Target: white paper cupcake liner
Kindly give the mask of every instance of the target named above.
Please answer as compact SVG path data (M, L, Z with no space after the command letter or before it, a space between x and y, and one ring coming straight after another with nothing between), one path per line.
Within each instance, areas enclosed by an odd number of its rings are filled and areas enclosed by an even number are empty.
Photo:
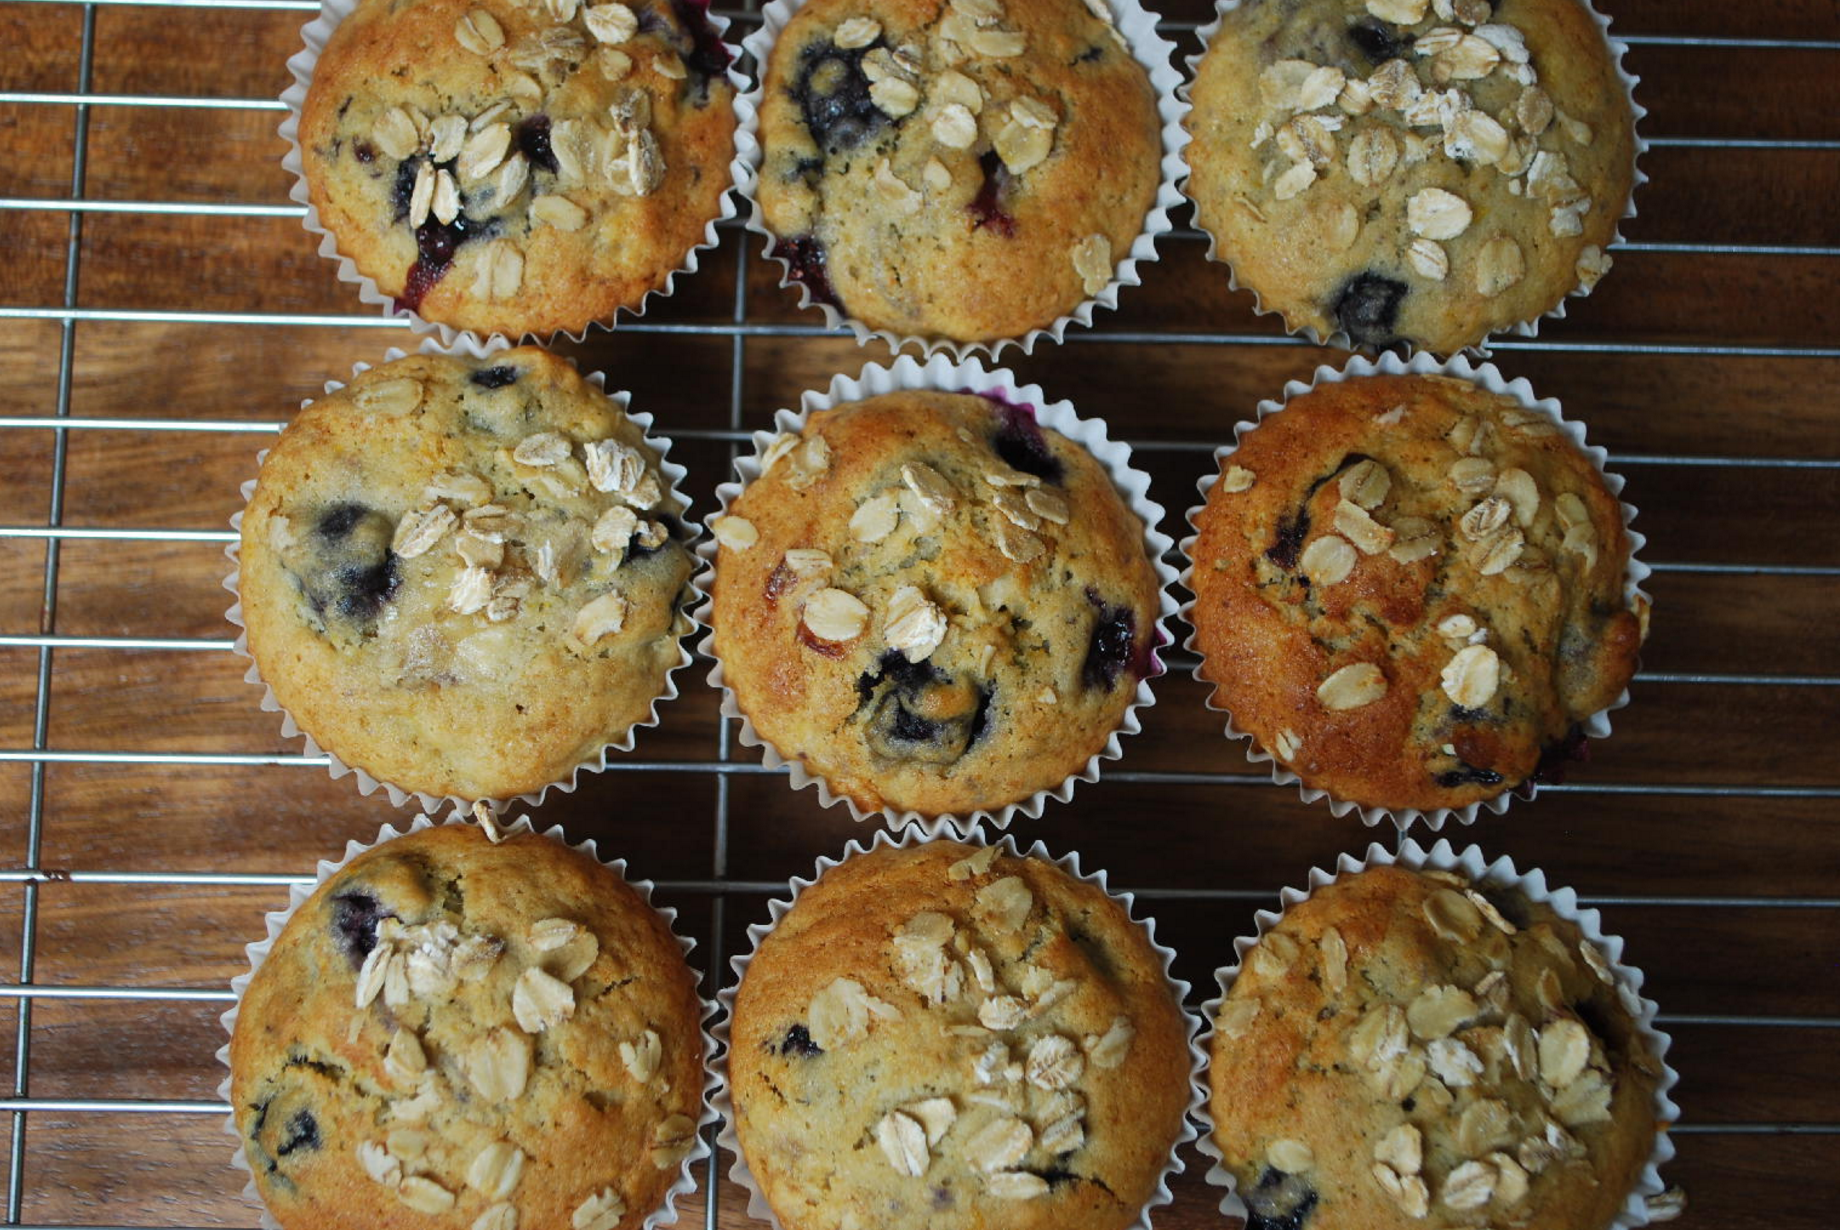
M759 137L759 109L764 100L768 61L773 44L805 0L770 0L761 10L762 24L742 42L754 58L756 80L737 142L737 190L748 204L747 230L763 237L762 254L782 267L780 287L798 287L800 309L820 309L830 330L848 330L861 346L878 337L895 353L914 346L926 357L942 352L962 359L979 353L995 359L1007 347L1016 346L1029 355L1044 336L1059 344L1072 324L1091 327L1097 309L1116 310L1121 287L1141 285L1139 266L1154 263L1159 257L1155 242L1173 228L1169 212L1184 201L1177 183L1187 170L1182 150L1190 139L1182 121L1188 110L1187 98L1177 91L1183 78L1172 62L1177 48L1157 31L1158 17L1136 0L1087 0L1104 4L1134 57L1147 71L1157 102L1161 143L1160 178L1157 193L1128 254L1116 263L1110 283L1047 326L1033 329L1022 337L967 343L871 328L832 305L813 300L810 288L792 279L790 262L776 254L777 237L767 225L756 192L763 153Z
M534 791L507 798L475 800L455 795L438 796L384 781L321 747L280 703L272 687L263 678L249 649L240 598L240 533L244 512L240 508L229 521L239 536L224 547L232 568L222 584L235 598L225 616L238 630L232 649L248 663L244 681L262 687L261 711L281 713L283 738L303 738L305 757L326 756L329 776L336 780L352 774L361 795L368 796L382 789L395 807L413 806L427 814L438 814L447 808L464 809L479 800L500 814L516 803L538 807L552 790L570 794L578 787L582 773L601 773L611 766L610 754L631 752L639 730L659 725L659 706L679 696L674 675L692 662L689 646L697 634L697 621L680 594L678 616L686 624L678 634L678 661L667 670L646 718L633 724L619 740L605 744L597 756L579 762L565 776ZM645 442L659 453L659 472L666 485L665 507L689 530L701 530L689 516L690 500L679 490L687 469L669 460L670 438L653 434L651 413L629 410L630 392L618 391L606 394L644 434ZM425 337L415 352L483 359L512 347L499 336L483 343L468 333L447 344ZM257 478L243 481L239 491L245 508L255 492ZM585 382L605 393L605 372L586 373ZM382 359L387 363L406 356L400 348L389 348ZM328 380L324 390L328 395L344 387L342 381ZM373 366L360 361L353 366L353 377ZM266 448L257 453L258 472L268 453ZM694 537L683 544L696 547Z
M1581 421L1566 419L1556 398L1536 398L1526 378L1507 380L1493 364L1458 355L1444 362L1423 351L1406 360L1388 351L1375 358L1352 354L1340 369L1319 365L1308 384L1296 379L1287 383L1280 398L1260 401L1253 419L1234 426L1234 443L1217 448L1212 455L1213 469L1197 482L1200 501L1186 516L1192 529L1220 472L1220 462L1235 453L1244 435L1291 400L1324 385L1372 375L1441 375L1465 379L1491 392L1515 399L1523 408L1548 416L1568 440L1591 461L1611 496L1620 496L1625 479L1607 469L1607 450L1586 443L1585 429ZM1305 804L1327 799L1331 812L1339 818L1358 808L1363 823L1372 827L1388 819L1402 832L1417 822L1436 832L1452 818L1463 824L1473 824L1484 806L1493 814L1505 813L1517 792L1532 801L1541 785L1533 779L1510 786L1494 797L1459 808L1420 809L1372 807L1336 797L1326 790L1310 787L1269 753L1250 732L1237 728L1218 688L1210 685L1207 708L1226 715L1225 733L1229 739L1247 739L1247 758L1254 763L1270 763L1273 783L1296 786ZM1652 601L1640 585L1653 571L1637 557L1647 538L1630 527L1638 510L1619 500L1629 546L1624 585L1625 602L1633 609L1646 612ZM1180 616L1192 631L1182 647L1200 656L1194 625L1193 552L1198 534L1189 534L1179 546L1186 563L1178 581L1191 596L1181 605ZM1613 703L1578 722L1584 737L1599 741L1612 733L1608 714L1630 703L1627 686ZM1196 681L1208 686L1202 660L1191 671Z
M289 885L288 905L265 915L266 938L244 946L251 968L230 981L235 1003L220 1019L228 1037L232 1037L246 990L294 913L329 879L359 855L397 838L434 827L435 822L425 814L416 816L401 832L386 823L372 843L348 842L342 858L318 861L314 883ZM644 1219L643 1230L669 1225L677 1220L677 1201L697 1188L696 1165L712 1153L704 1131L718 1120L713 1101L717 1081L710 1069L717 1049L711 1026L716 1007L699 992L699 1023L705 1057L705 1074L693 1147L680 1164L679 1176L666 1193L663 1203ZM676 932L676 909L653 904L653 882L628 876L626 859L602 860L592 839L572 844L558 825L538 831L525 815L497 827L504 836L527 831L565 845L608 868L664 920L688 962L696 941ZM233 1142L231 1166L249 1176L243 1192L260 1210L262 1230L283 1230L259 1194L231 1108L224 1121L224 1130ZM220 1100L231 1101L230 1046L227 1041L215 1054L227 1072L217 1091ZM443 819L441 824L466 824L466 812L457 808ZM691 965L693 978L700 973Z
M427 320L415 311L397 309L393 297L383 293L374 279L362 273L352 258L339 252L336 238L324 225L308 194L299 128L310 82L319 59L337 27L357 8L361 0L322 0L319 15L300 28L303 45L286 63L294 82L279 97L288 112L277 133L289 146L281 165L293 179L288 198L306 208L303 226L319 239L318 254L336 262L338 280L356 285L361 302L377 306L384 317L401 320L417 334L433 333L450 347L462 336L473 341L518 341L496 332L485 338L477 332ZM717 14L711 4L704 15L731 57L726 76L734 90L737 139L736 156L729 162L730 182L720 199L718 213L706 223L703 239L686 252L680 265L668 275L662 289L647 291L635 306L620 306L605 318L586 321L577 329L519 335L549 340L563 335L578 343L594 328L614 330L622 317L642 318L653 300L672 296L677 279L697 273L701 253L719 247L718 225L738 216L734 193L744 164L738 133L753 120L752 102L744 102L751 82L739 71L740 49L727 39L728 19Z
M748 925L749 952L729 958L735 979L717 995L721 1013L711 1029L716 1044L709 1066L714 1089L711 1101L723 1124L717 1141L733 1158L728 1177L748 1192L748 1216L784 1230L747 1163L740 1145L727 1069L734 1006L739 987L762 942L796 904L799 896L831 869L855 857L883 848L904 849L938 840L954 840L978 847L996 846L1009 856L1032 858L1054 864L1071 877L1096 888L1123 907L1162 961L1165 980L1180 1010L1188 1037L1191 1088L1188 1109L1155 1190L1126 1230L1150 1230L1152 1211L1173 1201L1169 1180L1187 1169L1179 1150L1198 1135L1193 1119L1203 1114L1205 1090L1202 1080L1206 1053L1199 1040L1200 1024L1186 1006L1191 985L1173 975L1174 950L1156 941L1154 918L1135 916L1135 894L1109 890L1106 871L1083 872L1077 851L1055 857L1039 840L1024 851L1012 835L1000 835L994 840L980 831L961 836L911 823L897 834L882 829L866 841L849 840L840 857L820 856L810 877L794 877L788 883L789 895L768 902L768 922Z
M865 810L849 797L834 793L824 778L785 756L755 728L724 679L723 665L713 651L713 632L700 647L715 662L708 678L722 693L721 714L740 721L740 743L761 749L763 763L769 770L787 769L793 790L816 786L822 807L843 803L856 822L876 818L893 827L914 824L968 833L985 821L1004 830L1017 814L1039 819L1047 800L1070 801L1077 783L1098 781L1102 763L1122 757L1121 737L1141 732L1137 711L1156 703L1149 681L1165 672L1161 652L1173 643L1166 623L1177 607L1169 588L1177 573L1164 559L1173 541L1158 529L1164 509L1149 498L1149 476L1131 465L1129 445L1109 438L1104 420L1080 417L1067 400L1050 401L1038 384L1021 385L1007 368L987 370L975 357L955 362L939 354L923 363L902 354L889 366L868 364L857 377L833 376L827 392L804 391L799 411L777 410L774 432L753 432L754 454L738 456L734 465L739 480L720 484L715 493L718 507L709 520L724 516L745 487L762 474L761 459L779 433L799 433L814 412L899 390L927 389L953 393L993 393L1013 403L1033 406L1036 422L1085 448L1106 469L1120 497L1146 526L1146 551L1159 582L1159 611L1153 627L1153 670L1136 682L1134 698L1103 747L1054 788L993 810L981 809L963 817L949 812L933 818L915 811ZM706 533L696 547L705 564L693 580L703 600L692 616L698 625L712 628L717 542Z
M1610 18L1596 8L1592 0L1579 0L1594 18L1611 55L1613 66L1623 85L1632 110L1633 162L1631 187L1605 253L1614 256L1614 249L1624 240L1622 224L1637 215L1634 193L1650 180L1639 164L1649 147L1640 127L1648 112L1636 98L1635 89L1641 79L1629 72L1624 61L1629 45L1612 35ZM1554 306L1537 317L1496 330L1465 350L1487 358L1490 340L1508 335L1529 339L1537 337L1542 319L1564 320L1569 299L1588 297L1596 287L1573 286ZM1178 91L1187 111L1192 103L1191 91L1201 62L1223 22L1225 15L1238 9L1242 0L1216 0L1215 19L1197 31L1202 50L1185 57L1187 72ZM1255 314L1283 317L1281 309L1265 307L1258 289L1242 284L1230 258L1219 253L1216 237L1197 223L1207 241L1207 260L1227 265L1231 290L1246 290L1252 295ZM1284 321L1287 333L1308 339L1311 343L1353 351L1361 349L1343 329L1326 334L1308 324L1293 329ZM1189 169L1185 163L1181 172L1181 192L1189 201Z
M1215 978L1220 993L1202 1005L1202 1033L1196 1044L1209 1056L1217 1014L1248 952L1288 910L1339 878L1380 866L1455 872L1490 888L1514 888L1533 902L1546 904L1558 916L1572 922L1603 954L1609 964L1618 996L1663 1070L1655 1090L1656 1142L1652 1153L1609 1230L1618 1230L1650 1224L1649 1200L1658 1199L1653 1221L1668 1219L1659 1168L1674 1157L1675 1149L1667 1129L1679 1120L1680 1111L1669 1095L1679 1076L1665 1061L1672 1038L1656 1026L1657 1004L1641 995L1644 974L1622 959L1624 940L1604 932L1599 910L1579 906L1576 893L1568 887L1549 888L1544 872L1536 868L1521 872L1506 855L1489 862L1477 845L1455 850L1446 838L1427 849L1408 837L1396 854L1377 843L1370 844L1363 859L1341 854L1333 871L1311 868L1304 889L1284 888L1279 895L1281 909L1257 911L1255 933L1234 940L1234 961L1216 970ZM1219 1204L1223 1214L1244 1219L1248 1212L1236 1189L1236 1182L1214 1140L1205 1073L1198 1078L1200 1134L1197 1147L1214 1163L1205 1177L1210 1184L1226 1189Z

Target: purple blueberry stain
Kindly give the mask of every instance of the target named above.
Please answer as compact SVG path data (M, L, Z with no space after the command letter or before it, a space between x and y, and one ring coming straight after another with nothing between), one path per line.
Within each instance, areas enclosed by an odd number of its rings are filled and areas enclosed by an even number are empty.
M1580 724L1574 723L1563 737L1545 746L1534 770L1522 788L1524 797L1531 797L1533 785L1555 785L1564 783L1572 765L1588 764L1590 760L1589 740Z
M732 61L731 53L710 20L708 0L671 0L671 6L681 26L685 42L680 44L681 57L692 78L699 101L707 100L709 80L725 76Z
M1013 178L994 149L983 152L979 160L982 179L978 192L966 207L973 217L973 229L988 228L1006 238L1013 238L1016 233L1016 220L1003 206L1002 198Z
M787 262L789 279L806 287L812 302L841 308L841 304L829 279L826 250L822 241L812 234L778 239L774 254Z

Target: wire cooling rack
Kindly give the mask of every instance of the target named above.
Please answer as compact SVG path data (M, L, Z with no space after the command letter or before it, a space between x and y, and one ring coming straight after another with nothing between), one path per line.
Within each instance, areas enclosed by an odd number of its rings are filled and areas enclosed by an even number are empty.
M41 858L46 826L46 767L53 764L223 766L284 773L326 764L323 756L79 750L50 747L50 704L55 657L63 650L228 652L230 637L65 636L57 633L60 548L67 541L100 540L126 552L137 542L229 542L228 530L81 527L64 522L68 446L74 433L275 433L283 424L224 419L87 418L71 415L76 332L86 322L403 329L401 323L371 315L306 315L79 307L78 290L84 220L94 214L300 218L298 205L85 199L89 121L96 108L208 108L280 112L274 99L91 93L97 9L104 5L315 12L318 4L302 0L102 0L83 5L77 91L66 93L0 91L0 109L66 109L71 117L71 178L68 198L0 196L0 210L64 214L68 219L61 303L0 305L0 320L56 322L60 329L54 415L0 417L0 456L26 433L51 432L49 499L43 524L0 525L0 540L40 540L44 543L42 615L37 633L0 635L0 648L35 651L36 675L31 747L0 747L0 761L29 765L23 863L0 871L0 884L18 884L23 897L17 982L0 986L0 998L16 1002L17 1026L10 1097L0 1097L0 1111L12 1117L4 1224L19 1227L30 1175L28 1122L33 1115L223 1115L217 1101L139 1098L50 1098L31 1095L33 1005L41 1000L229 1003L228 990L116 985L48 985L36 983L41 885L53 882L127 886L282 887L312 879L307 875L112 870L106 867L46 868ZM697 955L717 979L726 978L725 915L731 894L783 891L784 882L742 880L729 874L731 782L767 772L757 763L730 760L732 726L719 720L708 758L616 760L610 771L708 775L714 779L713 852L707 878L659 880L660 889L709 897L713 924ZM835 337L817 325L753 320L749 312L748 259L738 259L730 320L704 323L633 320L619 326L627 334L682 334L729 339L731 366L727 428L668 434L727 444L730 458L742 443L745 359L750 339ZM1840 359L1837 346L1714 345L1621 340L1511 339L1494 344L1498 352L1550 351L1632 355L1789 359ZM1840 799L1840 788L1822 786L1595 782L1547 787L1554 794ZM1102 314L1098 329L1069 331L1067 346L1194 345L1256 347L1304 345L1295 339L1258 333L1121 329ZM1612 454L1615 467L1749 467L1765 482L1773 471L1840 468L1838 458ZM1693 910L1739 907L1825 912L1840 910L1840 897L1595 896L1586 904L1672 906ZM1838 246L1672 242L1621 244L1619 250L1724 257L1840 257ZM1643 673L1639 683L1826 688L1840 687L1840 674ZM1622 36L1632 46L1698 47L1771 52L1840 52L1840 40ZM1840 577L1840 566L1653 561L1655 573ZM1840 1015L1662 1015L1663 1024L1840 1030ZM1840 151L1840 140L1684 137L1650 136L1651 149L1686 148ZM1259 773L1109 770L1106 782L1271 788ZM1834 1135L1840 1123L1686 1123L1676 1133ZM1127 886L1147 900L1216 899L1269 905L1277 891ZM1135 440L1137 449L1189 451L1199 472L1214 441ZM704 1170L705 1224L718 1225L718 1152ZM1194 22L1165 22L1184 56L1192 49ZM1201 242L1193 227L1179 227L1167 244ZM730 11L737 39L757 17ZM737 223L725 224L724 245L744 242ZM1187 493L1158 492L1177 512ZM6 0L12 6L52 4L63 0ZM679 680L700 687L700 665ZM11 176L0 166L0 193Z

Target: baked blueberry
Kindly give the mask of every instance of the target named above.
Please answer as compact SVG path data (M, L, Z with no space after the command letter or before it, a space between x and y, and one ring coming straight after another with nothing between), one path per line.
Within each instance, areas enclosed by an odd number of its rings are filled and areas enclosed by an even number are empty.
M1317 1204L1318 1194L1302 1176L1281 1172L1268 1165L1261 1174L1257 1186L1240 1193L1248 1209L1247 1230L1302 1230Z
M984 397L997 406L999 426L993 438L993 445L997 453L1011 468L1050 483L1060 483L1064 469L1049 447L1036 418L1032 407L1010 403L987 392Z
M1082 679L1087 687L1110 689L1125 671L1136 668L1137 642L1134 613L1128 606L1114 606L1104 603L1095 591L1088 589L1088 597L1097 611L1087 653L1082 666Z
M1401 302L1410 289L1405 283L1369 272L1363 272L1345 282L1335 298L1333 313L1335 321L1357 345L1382 349L1396 345L1399 340L1395 331Z
M991 691L960 680L926 663L911 663L900 653L885 653L876 671L859 677L857 687L868 710L866 738L874 753L891 759L945 765L957 762L982 734L989 710Z
M294 1112L287 1121L275 1150L276 1157L285 1157L299 1150L316 1151L321 1145L318 1122L310 1110L303 1108Z
M800 235L776 240L775 255L783 257L789 264L788 276L793 281L808 287L813 301L837 307L841 305L829 280L825 246L815 235Z
M1004 208L1003 197L1014 179L995 151L991 150L980 155L979 164L981 179L978 191L966 207L974 219L974 228L988 228L1006 238L1013 238L1016 233L1016 219Z
M359 968L377 943L379 925L382 919L396 916L385 909L379 899L369 893L353 890L332 897L332 927L339 945L353 968Z
M812 1039L807 1026L801 1023L790 1027L775 1049L783 1056L796 1056L804 1058L815 1057L825 1053Z
M677 40L682 60L689 72L699 105L707 99L710 80L724 77L732 61L731 52L708 18L708 0L671 0L672 9L683 29Z
M488 390L500 389L516 382L520 375L519 369L513 365L502 364L474 371L469 378L472 384Z
M1350 39L1373 65L1377 66L1387 61L1406 57L1410 52L1414 36L1402 33L1398 28L1371 17L1364 17L1348 25L1348 34Z
M874 45L845 50L829 42L813 43L803 52L791 94L800 109L811 138L827 156L850 151L893 121L875 104L870 91L871 84L863 70L863 60Z

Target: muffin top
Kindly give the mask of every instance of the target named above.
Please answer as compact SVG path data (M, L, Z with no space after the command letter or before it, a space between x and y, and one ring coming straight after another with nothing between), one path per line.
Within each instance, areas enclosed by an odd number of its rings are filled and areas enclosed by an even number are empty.
M1633 674L1646 620L1646 599L1625 596L1629 544L1619 504L1591 462L1546 414L1462 380L1435 376L1374 376L1324 384L1263 419L1222 462L1191 545L1194 626L1205 678L1237 726L1309 785L1370 808L1456 808L1504 793L1578 748L1578 723L1617 700Z
M230 1050L232 1112L259 1194L285 1230L387 1230L417 1228L632 1230L662 1202L694 1142L702 1090L701 1004L681 947L663 918L614 872L559 842L525 831L493 844L477 827L447 824L388 841L361 855L322 884L290 919L242 996Z
M1442 354L1477 344L1489 333L1539 317L1576 289L1588 292L1609 267L1608 247L1633 187L1635 149L1633 107L1594 14L1579 0L1515 0L1496 15L1487 0L1245 0L1223 16L1192 83L1189 193L1220 257L1292 328L1344 334L1361 348L1410 345Z
M646 718L679 661L690 556L657 452L616 404L564 360L532 347L481 359L415 354L367 371L299 413L266 456L241 526L240 592L249 648L264 680L305 732L342 760L405 789L466 798L505 798L555 782Z
M1188 1031L1158 953L1119 903L1046 861L943 840L902 849L883 846L824 872L760 944L735 994L728 1065L736 1129L747 1164L786 1230L1049 1230L1114 1230L1134 1222L1170 1162L1189 1098Z
M717 216L731 177L735 122L728 52L697 0L518 3L514 0L363 0L335 31L313 71L299 134L309 198L340 249L402 309L456 328L510 336L580 329L663 288Z
M1601 1230L1620 1209L1652 1151L1657 1127L1654 1095L1662 1069L1635 1020L1634 998L1578 927L1512 889L1478 888L1456 874L1381 866L1335 881L1289 909L1250 951L1218 1011L1208 1074L1215 1141L1248 1209L1271 1225L1323 1230L1414 1230L1511 1225L1529 1230Z
M1121 500L1104 467L1080 445L1037 423L1031 408L975 395L903 390L812 414L800 435L782 434L766 454L763 470L713 525L719 547L713 591L713 651L740 706L763 738L868 812L886 808L933 816L995 809L1057 786L1103 748L1154 665L1159 589L1141 521Z
M1050 324L1105 288L1139 233L1160 181L1160 123L1148 72L1133 56L1100 0L813 0L798 11L771 47L761 109L764 160L757 195L776 250L813 297L878 330L965 342L1017 337Z

